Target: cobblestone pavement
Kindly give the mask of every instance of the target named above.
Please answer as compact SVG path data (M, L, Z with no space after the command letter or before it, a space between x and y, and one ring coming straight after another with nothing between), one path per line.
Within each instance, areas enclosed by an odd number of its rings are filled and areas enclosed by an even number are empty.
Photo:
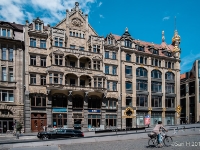
M149 139L145 139L129 140L121 141L99 142L89 143L78 144L66 145L60 145L60 149L63 150L104 150L135 150L142 150L155 149L155 147L148 147L148 141ZM169 150L188 150L190 149L195 150L199 150L200 148L200 136L198 135L191 135L193 136L189 136L171 137L173 138L173 142L172 146L168 147L162 147L162 149Z

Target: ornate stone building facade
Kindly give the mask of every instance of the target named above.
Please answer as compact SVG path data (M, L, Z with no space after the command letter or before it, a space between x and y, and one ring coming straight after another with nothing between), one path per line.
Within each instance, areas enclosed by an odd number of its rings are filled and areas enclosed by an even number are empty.
M24 106L23 104L24 86L23 73L24 75L23 69L24 61L23 63L24 53L24 46L23 25L12 23L1 21L0 22L0 133L4 133L8 130L13 130L14 124L13 124L15 120L23 123L24 118L23 111Z
M140 126L144 125L144 118L148 113L151 117L151 125L162 119L165 124L175 124L179 123L179 107L180 98L179 94L180 76L180 37L176 30L171 45L166 45L163 31L162 43L159 45L137 40L130 36L127 28L122 36L110 34L104 38L99 36L90 25L88 21L88 16L82 13L77 2L71 11L66 10L66 17L54 27L44 26L43 21L37 18L31 23L27 22L25 28L25 85L26 89L25 94L25 105L24 109L25 119L25 132L42 130L43 125L50 126L86 129L96 127L96 128L105 127L116 127L120 128Z

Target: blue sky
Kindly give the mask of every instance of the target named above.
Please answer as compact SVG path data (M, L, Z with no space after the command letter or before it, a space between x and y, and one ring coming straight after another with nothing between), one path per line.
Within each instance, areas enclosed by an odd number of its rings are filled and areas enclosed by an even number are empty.
M161 41L161 33L163 29L165 32L165 41L170 45L174 31L174 18L176 15L176 25L178 32L181 37L181 73L190 70L194 60L200 58L200 52L198 48L198 42L200 34L200 0L139 0L141 1L135 0L1 0L0 7L0 20L25 24L25 20L31 21L38 16L44 20L45 24L49 24L53 26L64 18L66 14L66 9L70 9L74 7L75 1L78 1L83 12L89 14L89 21L92 26L100 36L105 36L110 33L121 35L124 33L126 27L128 27L129 31L133 38L159 44Z

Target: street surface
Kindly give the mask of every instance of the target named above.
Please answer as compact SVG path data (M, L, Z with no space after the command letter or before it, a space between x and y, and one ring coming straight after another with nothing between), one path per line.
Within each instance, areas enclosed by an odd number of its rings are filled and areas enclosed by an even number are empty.
M1 150L46 150L123 150L131 150L135 149L136 150L143 150L154 149L156 148L148 147L148 138L144 138L146 139L127 140L118 141L102 142L85 143L79 144L80 143L68 145L63 144L59 145L47 146L23 147L7 149L0 149ZM173 137L173 142L172 146L168 147L164 147L161 149L168 150L191 150L189 149L195 150L199 150L200 148L200 136L198 135L193 135L189 136L185 136Z

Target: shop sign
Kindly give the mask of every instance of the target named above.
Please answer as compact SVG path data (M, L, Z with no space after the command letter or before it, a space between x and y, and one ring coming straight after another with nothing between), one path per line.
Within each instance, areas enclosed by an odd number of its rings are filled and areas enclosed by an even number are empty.
M99 113L100 113L100 110L97 110L89 109L88 112Z
M150 116L148 115L146 117L145 115L144 121L145 126L146 125L150 125Z
M67 108L52 108L52 111L55 112L67 112Z

